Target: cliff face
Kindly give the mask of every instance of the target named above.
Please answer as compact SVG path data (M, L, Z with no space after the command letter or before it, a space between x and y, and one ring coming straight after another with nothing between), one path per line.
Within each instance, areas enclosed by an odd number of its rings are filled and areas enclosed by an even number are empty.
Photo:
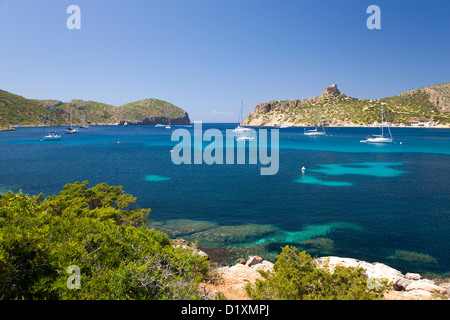
M415 117L421 121L433 121L438 124L450 124L450 83L435 85L409 91L396 96L373 100L352 98L340 92L336 84L326 87L320 96L299 100L274 101L258 104L253 111L244 120L242 124L250 126L278 126L282 125L301 126L314 126L316 122L335 126L354 126L367 125L377 122L381 122L380 109L383 102L386 117L388 122L409 125L409 119Z
M404 94L409 95L413 95L419 93L423 93L429 96L429 101L435 106L440 108L442 112L450 112L450 82L448 83L444 83L417 89L409 91Z
M170 119L170 124L190 124L190 120L188 114L182 109L168 102L155 99L147 99L126 104L119 107L94 101L72 100L69 102L64 102L57 100L41 100L29 99L0 90L0 125L6 126L17 125L33 125L38 126L48 123L49 107L51 110L51 124L55 126L67 124L67 109L72 113L72 122L74 126L85 122L92 125L113 124L122 124L126 121L130 124L143 124L154 125L159 123L164 124L168 124Z

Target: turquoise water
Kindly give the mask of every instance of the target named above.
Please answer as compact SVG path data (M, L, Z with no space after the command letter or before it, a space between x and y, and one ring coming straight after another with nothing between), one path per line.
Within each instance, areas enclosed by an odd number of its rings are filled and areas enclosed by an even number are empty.
M308 175L302 175L301 177L295 180L295 182L300 183L309 184L313 184L326 186L335 187L347 186L351 186L354 184L350 182L340 181L330 181L322 180L314 176Z
M320 169L312 169L311 172L321 172L330 175L350 175L348 174L365 175L379 177L394 177L407 172L393 168L391 167L396 166L400 166L404 163L399 162L395 162L391 163L387 162L362 162L360 163L338 164L323 164L319 165Z
M146 181L158 182L163 181L167 181L171 179L169 177L165 177L157 175L146 175L144 179Z
M92 186L103 181L111 185L123 185L125 191L137 197L139 206L152 208L150 226L163 230L174 238L179 237L193 241L198 240L200 246L227 246L232 254L229 258L230 263L237 257L253 254L274 258L282 246L294 245L314 255L335 255L385 263L404 272L447 274L450 270L450 251L448 245L450 239L449 180L450 129L392 128L396 144L376 145L358 142L368 135L376 132L376 128L327 128L328 137L303 136L303 128L280 129L279 169L276 175L260 176L261 164L208 164L176 165L171 160L171 151L177 142L171 140L171 132L178 128L187 129L194 138L193 127L172 126L172 130L147 126L98 126L83 130L79 134L64 135L61 141L41 142L42 128L19 128L16 132L0 132L0 194L10 189L16 192L20 189L29 194L43 193L47 195L59 192L66 183L88 180ZM234 128L236 124L203 124L203 129L216 128L222 132ZM204 141L202 150L210 143Z

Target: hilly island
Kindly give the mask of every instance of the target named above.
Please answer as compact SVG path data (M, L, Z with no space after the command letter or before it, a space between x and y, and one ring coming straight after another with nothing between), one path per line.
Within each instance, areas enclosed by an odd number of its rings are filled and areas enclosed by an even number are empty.
M391 97L375 99L362 99L350 97L339 91L336 83L326 88L320 96L310 98L280 101L276 100L259 104L254 109L241 123L247 126L313 126L317 123L326 126L366 126L381 123L380 108L382 103L384 107L385 121L395 126L441 126L448 127L450 123L450 82L411 90ZM12 129L14 125L27 126L43 126L49 124L49 113L52 126L63 126L67 124L70 116L73 125L85 123L91 125L120 125L124 123L149 125L164 124L191 124L188 113L182 109L168 102L156 99L147 99L116 106L95 101L73 100L66 102L51 99L45 100L28 99L6 91L0 90L0 131Z
M326 87L320 96L298 100L289 100L281 101L277 100L259 104L243 121L243 125L252 126L313 126L317 122L327 126L366 126L381 122L380 108L383 102L385 118L391 125L408 126L434 126L434 125L447 127L450 123L450 82L449 82L416 89L390 97L375 99L361 99L350 97L340 92L336 84Z
M78 100L72 100L69 102L64 102L57 100L42 100L28 99L21 96L10 93L6 91L0 90L0 126L4 129L12 127L13 125L28 126L39 126L48 125L50 115L52 126L62 126L67 124L70 118L73 125L76 125L84 123L92 125L122 125L125 121L129 124L146 124L150 125L161 124L190 124L190 120L188 114L182 109L168 102L156 99L147 99L129 103L119 106L119 107L99 102Z

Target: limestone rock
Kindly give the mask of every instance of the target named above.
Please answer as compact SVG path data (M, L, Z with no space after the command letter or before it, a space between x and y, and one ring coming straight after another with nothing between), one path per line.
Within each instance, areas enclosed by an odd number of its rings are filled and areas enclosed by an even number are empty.
M433 294L429 292L422 290L414 290L410 291L394 291L386 292L384 296L385 296L385 299L390 300L432 300L433 298Z
M274 264L272 262L265 260L258 264L252 266L252 268L256 270L266 271L272 271L273 269Z
M436 293L445 295L448 292L445 288L435 285L433 281L424 279L422 280L414 281L406 287L406 291L419 290L423 290L432 293Z
M406 273L405 277L407 278L405 279L414 280L420 280L421 278L420 274L414 273Z
M447 294L446 292L447 297L450 297L450 282L446 282L444 283L440 283L439 286L447 290Z
M412 283L414 281L404 278L400 278L394 283L393 288L396 291L405 291L408 285Z

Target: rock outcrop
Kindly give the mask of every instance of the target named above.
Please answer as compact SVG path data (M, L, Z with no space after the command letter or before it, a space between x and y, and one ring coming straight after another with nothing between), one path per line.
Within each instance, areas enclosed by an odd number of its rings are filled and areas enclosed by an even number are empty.
M442 298L447 299L450 297L450 293L445 285L438 285L432 280L426 279L422 279L421 275L416 273L406 273L404 276L400 271L381 263L371 263L351 258L344 258L331 256L329 257L323 257L316 259L317 263L321 266L328 266L332 271L336 266L347 267L359 267L364 269L366 274L368 277L368 285L371 284L376 286L377 282L372 280L386 279L392 285L391 290L385 293L385 298L395 300L411 299L424 300L434 299L433 294L438 294Z
M217 272L220 280L205 284L204 288L209 291L214 295L220 293L224 295L227 299L234 300L250 300L245 290L246 283L254 283L257 279L262 280L264 279L258 271L260 270L265 271L273 271L273 263L258 256L250 256L248 260L244 263L236 263L235 265L222 267L217 269Z
M11 126L0 126L0 131L14 131L15 129Z
M437 284L434 280L424 279L417 273L407 273L404 275L400 271L381 263L371 263L351 258L346 258L330 256L314 259L319 267L327 268L331 273L336 266L363 268L368 278L367 283L370 288L374 288L381 283L382 279L388 280L392 288L384 294L386 300L411 300L450 299L450 283L448 282ZM205 284L204 288L214 294L221 292L227 299L236 300L240 300L249 299L245 291L245 287L247 283L254 283L257 279L264 280L257 270L269 271L273 271L273 263L258 256L251 256L245 261L241 260L233 266L222 267L217 269L220 279L212 283Z

